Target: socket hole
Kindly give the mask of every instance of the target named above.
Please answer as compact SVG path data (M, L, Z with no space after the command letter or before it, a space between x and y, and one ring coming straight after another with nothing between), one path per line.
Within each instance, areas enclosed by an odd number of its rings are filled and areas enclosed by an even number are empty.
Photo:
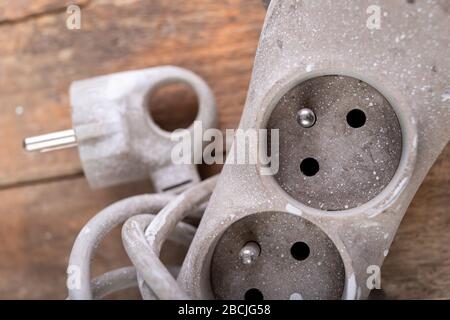
M319 171L320 168L319 165L318 161L313 158L307 158L303 160L300 165L301 172L305 175L309 177L315 176Z
M177 129L185 128L189 128L196 118L198 111L198 104L199 104L197 95L190 85L182 82L172 82L159 85L152 90L147 98L147 104L149 113L154 122L162 129L169 132L172 132Z
M366 116L364 112L362 110L358 109L352 109L347 115L347 122L351 128L359 128L365 125L366 121Z
M310 249L308 245L306 243L302 242L296 242L291 248L291 254L295 260L302 261L308 258L310 254Z
M264 300L264 296L261 291L255 288L253 288L246 291L244 298L247 301L260 301Z

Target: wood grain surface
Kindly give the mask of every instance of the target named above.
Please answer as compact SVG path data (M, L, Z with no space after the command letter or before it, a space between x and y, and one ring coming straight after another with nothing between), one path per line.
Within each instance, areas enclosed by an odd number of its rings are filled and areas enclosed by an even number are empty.
M221 128L235 128L238 124L246 96L255 52L265 13L261 0L170 0L91 0L69 1L53 0L17 1L7 0L0 3L0 299L61 299L65 297L65 271L71 247L78 232L90 217L107 205L128 196L150 191L149 185L145 182L94 191L90 190L84 178L76 149L43 154L30 154L23 151L21 146L23 137L71 127L68 87L72 81L109 73L169 64L185 67L199 74L210 84L217 98ZM450 217L448 210L450 199L450 147L447 147L425 181L407 213L382 271L383 279L382 285L388 298L450 298ZM106 239L94 262L94 274L129 264L122 247L119 234L117 230ZM69 2L81 5L82 19L82 30L68 30L65 23L67 18L66 6ZM171 106L188 107L193 100L172 93L169 97L158 98L162 111ZM136 292L128 292L115 297L137 297ZM165 259L172 259L171 248Z

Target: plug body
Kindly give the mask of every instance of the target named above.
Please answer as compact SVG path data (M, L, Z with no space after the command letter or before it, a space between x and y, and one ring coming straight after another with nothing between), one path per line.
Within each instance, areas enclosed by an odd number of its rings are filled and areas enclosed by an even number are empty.
M73 126L84 171L91 187L96 188L111 186L148 178L152 180L156 192L172 191L177 192L200 180L194 164L179 165L174 164L171 158L171 152L177 142L172 137L173 133L165 131L154 122L147 106L150 95L157 87L174 82L181 82L190 85L197 95L199 103L196 121L200 121L205 129L217 127L217 118L215 101L212 91L200 77L187 70L171 66L165 66L141 70L118 73L75 82L70 86ZM190 134L194 130L192 125L185 133ZM201 144L202 140L192 142Z

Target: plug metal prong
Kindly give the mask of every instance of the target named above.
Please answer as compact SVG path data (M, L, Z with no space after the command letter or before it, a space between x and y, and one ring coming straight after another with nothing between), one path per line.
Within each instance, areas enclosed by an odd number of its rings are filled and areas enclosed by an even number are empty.
M303 108L297 112L297 121L301 126L305 128L309 128L313 127L316 122L316 117L315 113L310 109L308 108Z
M261 251L260 246L255 242L248 242L241 250L239 254L240 259L243 264L248 265L253 264L259 256Z
M68 130L54 132L42 135L25 138L23 142L23 146L26 151L32 152L36 151L41 152L46 152L69 148L77 146L77 141L74 129L70 129Z

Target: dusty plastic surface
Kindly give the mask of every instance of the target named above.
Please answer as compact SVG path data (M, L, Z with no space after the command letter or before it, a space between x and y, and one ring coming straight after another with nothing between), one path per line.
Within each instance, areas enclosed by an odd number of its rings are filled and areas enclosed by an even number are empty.
M198 97L199 105L196 120L202 121L204 130L217 127L217 114L214 96L208 85L198 76L187 70L170 66L166 66L119 73L74 82L70 90L73 124L77 139L79 152L85 174L91 186L95 188L105 187L151 178L156 192L167 191L176 192L200 181L195 165L176 165L172 162L171 153L177 141L171 141L171 133L163 130L154 122L147 108L147 101L153 89L166 83L182 82L192 87ZM198 139L194 143L202 145L202 141ZM194 130L192 125L188 130L192 132Z
M223 296L225 290L211 281L212 258L222 237L232 225L247 217L268 212L279 212L301 217L326 234L341 257L346 274L341 280L336 276L333 283L342 281L342 299L365 299L371 291L367 283L375 268L380 267L388 253L398 227L409 204L431 166L450 138L450 33L450 1L426 1L386 0L377 2L381 9L381 30L367 28L368 10L373 1L332 0L271 0L257 53L251 84L240 128L265 128L272 111L285 93L306 80L326 75L343 75L361 80L378 90L393 108L401 128L401 157L394 175L386 186L373 198L355 208L333 211L319 210L295 199L282 189L273 177L264 177L259 174L260 165L226 165L184 263L178 280L181 287L194 299L210 299ZM242 299L246 291L254 288L256 282L262 295L278 299L307 298L318 299L330 296L329 291L311 296L321 277L320 268L307 268L300 272L286 273L274 256L265 262L265 272L251 273L253 277L246 277L245 273L226 270L234 279L228 279L228 285L234 285L228 298ZM286 218L279 230L295 230L298 226ZM253 232L254 237L259 237L258 228L244 224L239 232ZM229 245L236 251L246 243L233 246L233 241L239 241L239 237L231 237ZM310 235L297 232L298 241L307 241ZM288 292L283 291L284 285L298 283ZM277 285L264 281L264 278L277 278ZM313 240L309 244L312 254L317 242ZM307 278L310 287L301 286L302 280ZM291 253L280 251L279 255ZM261 247L261 256L266 248Z

